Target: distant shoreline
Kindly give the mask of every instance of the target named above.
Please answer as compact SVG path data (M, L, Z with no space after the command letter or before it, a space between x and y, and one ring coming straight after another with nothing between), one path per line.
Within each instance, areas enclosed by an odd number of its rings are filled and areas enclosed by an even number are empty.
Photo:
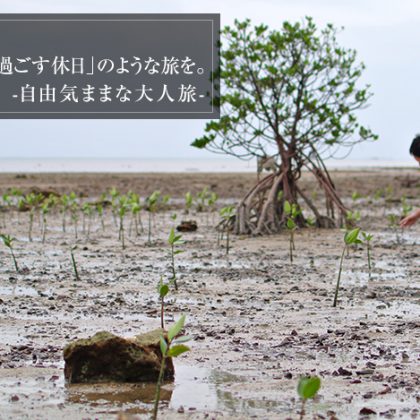
M105 158L101 159L83 158L56 159L52 158L33 159L25 158L0 158L0 173L5 174L68 173L93 173L97 174L104 173L124 174L167 173L198 173L202 174L209 173L256 173L256 160L248 161L221 159L118 159ZM373 171L414 169L418 167L414 161L408 160L404 161L386 160L330 160L325 163L330 171Z

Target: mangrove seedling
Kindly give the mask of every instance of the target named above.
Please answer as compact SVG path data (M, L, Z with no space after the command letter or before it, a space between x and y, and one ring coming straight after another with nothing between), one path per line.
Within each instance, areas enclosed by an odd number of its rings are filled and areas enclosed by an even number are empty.
M207 187L204 187L203 190L198 193L197 192L196 201L196 208L197 212L205 212L208 204L208 200L210 196L210 194Z
M338 298L338 294L343 265L343 262L346 250L350 245L361 243L361 241L359 238L360 228L354 228L356 229L346 231L344 235L344 243L343 250L341 255L338 275L333 303L333 307L336 307Z
M43 197L41 194L38 194L30 193L25 196L25 203L29 209L29 221L28 238L31 243L32 241L32 234L33 224L35 212L37 208Z
M47 214L49 213L50 207L50 201L48 200L46 200L42 203L41 207L42 221L42 243L46 243L45 242L47 227Z
M170 217L170 218L172 221L172 227L176 227L176 221L178 216L177 213L173 213Z
M346 229L350 229L356 225L361 219L361 215L359 211L353 211L355 212L349 211L347 211L346 216L346 224L345 222Z
M216 204L218 200L219 197L217 193L213 192L210 195L209 199L208 197L208 204L212 218L212 222L214 225L214 214L216 210Z
M119 197L118 206L119 228L119 241L120 239L122 245L122 249L125 249L125 245L124 224L124 220L129 204L128 197L123 195Z
M384 194L385 192L385 200L388 201L392 201L394 192L394 189L392 185L388 185L385 189Z
M74 229L75 238L77 241L78 235L78 230L79 210L79 206L77 202L76 201L72 201L70 209L71 219L73 223Z
M400 218L395 214L388 214L387 217L388 221L388 225L391 230L395 232L396 238L397 243L400 244L401 240L399 233L400 230L399 223Z
M117 227L117 217L118 209L117 211L118 205L118 203L117 198L118 198L120 194L118 190L114 187L109 190L109 195L111 198L111 202L112 214L114 222L114 223Z
M394 229L397 225L398 227L399 217L395 214L388 214L387 218L388 220L388 226L392 229Z
M77 197L75 193L71 192L69 195L70 204L69 205L70 213L74 228L75 237L76 241L78 237L78 227L79 213L78 215L79 209L79 205L77 201Z
M172 197L168 194L166 194L162 196L162 203L163 209L167 208L168 205L171 198Z
M231 205L230 206L226 206L221 209L220 212L220 216L221 216L223 220L222 221L223 231L226 232L226 252L227 256L229 254L230 246L230 236L231 222L235 215L235 206Z
M405 218L413 209L413 207L407 203L406 198L404 195L401 199L402 211L402 215L401 213L402 218Z
M169 330L166 338L162 335L160 339L160 348L162 356L161 365L156 388L154 407L152 416L152 420L157 420L161 388L166 366L167 359L171 357L175 358L191 349L183 343L190 341L188 340L192 339L188 336L175 337L181 332L184 327L186 315L182 315L181 317Z
M367 253L368 266L369 276L369 280L371 277L372 268L371 257L371 242L373 238L373 235L364 231L361 232L362 238L363 240L366 245Z
M140 236L139 226L141 227L141 231L143 231L143 226L141 218L141 210L142 208L139 195L134 193L130 193L128 194L129 198L129 206L131 210L131 215L132 215L130 224L129 233L131 235L132 226L134 223L135 232L136 236Z
M185 195L185 214L189 214L193 204L193 197L191 193L189 192L188 191Z
M152 228L152 217L157 211L158 207L158 203L160 196L160 191L154 191L146 200L148 215L148 242L149 246L151 244Z
M305 405L307 400L315 397L321 386L321 379L317 376L309 376L300 378L297 388L298 394L302 401L301 409L300 414L300 420L304 419L305 411Z
M3 204L7 206L7 207L11 207L12 203L11 197L10 194L6 193L5 192L2 196L2 198Z
M305 219L305 223L307 227L312 227L316 226L316 219L313 217L308 217Z
M60 210L62 214L62 228L63 232L66 232L66 214L70 206L70 197L67 195L65 194L60 197L60 202L61 206Z
M179 249L175 249L175 247L183 244L184 242L182 239L182 235L177 235L175 234L175 230L172 226L168 239L168 243L170 246L171 268L172 272L172 276L171 280L174 284L175 290L178 290L178 288L176 277L175 256L185 251Z
M18 264L14 254L13 247L13 243L15 239L9 235L7 235L1 234L0 236L4 244L7 248L9 248L14 265L16 272L19 272Z
M87 202L84 202L82 206L82 216L83 218L82 223L83 227L83 231L86 235L86 236L89 240L91 224L91 219L93 212L93 207L91 203Z
M374 200L378 200L382 198L383 198L384 194L384 190L380 188L381 189L376 190L373 195Z
M163 331L164 329L164 312L165 298L166 296L169 292L169 285L164 283L163 282L163 278L161 277L159 282L158 285L158 291L160 303L160 311L161 327Z
M295 231L297 227L296 223L296 219L299 215L301 213L299 208L297 204L293 203L291 204L287 199L284 203L284 213L287 218L286 223L286 227L289 232L289 253L290 263L293 264L293 251L295 250L294 235Z
M75 251L77 247L76 245L72 247L71 246L70 252L72 265L76 281L79 281L80 279L79 275L75 258L74 253L74 249Z
M100 219L102 230L105 231L104 212L103 200L95 204L95 208L98 215Z
M6 193L5 192L2 196L3 204L9 209L10 209L12 205L12 201L10 195ZM2 210L1 212L2 216L2 226L5 227L6 227L6 222L5 213L3 209Z

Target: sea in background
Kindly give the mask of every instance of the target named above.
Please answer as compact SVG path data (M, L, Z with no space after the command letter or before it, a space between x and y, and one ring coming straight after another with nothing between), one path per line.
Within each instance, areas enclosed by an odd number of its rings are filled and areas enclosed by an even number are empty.
M244 161L237 159L226 159L221 158L209 159L145 159L123 158L18 158L0 158L0 173L118 173L180 173L184 172L191 173L220 173L224 172L231 173L256 172L256 160ZM412 160L399 161L390 159L386 160L353 160L349 159L341 160L331 160L325 161L329 170L378 170L386 168L416 168L419 166Z

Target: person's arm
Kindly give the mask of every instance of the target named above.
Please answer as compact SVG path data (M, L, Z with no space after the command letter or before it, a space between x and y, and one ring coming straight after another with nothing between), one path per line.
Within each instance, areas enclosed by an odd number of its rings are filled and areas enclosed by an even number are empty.
M420 219L420 208L411 213L403 219L400 222L400 227L405 228L403 227L408 227L412 225L419 219Z

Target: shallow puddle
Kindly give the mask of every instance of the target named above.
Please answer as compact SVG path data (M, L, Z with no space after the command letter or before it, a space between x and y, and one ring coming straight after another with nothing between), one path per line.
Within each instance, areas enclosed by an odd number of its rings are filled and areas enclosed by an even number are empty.
M166 383L162 389L161 401L176 411L182 406L185 410L213 411L246 412L257 414L258 410L272 408L275 402L246 399L236 397L225 388L230 384L236 384L246 382L245 378L222 371L181 365L176 367L176 377L174 383ZM148 384L120 384L70 385L65 388L65 397L67 402L88 404L95 407L100 407L114 411L117 406L121 410L139 413L146 411L154 401L155 391L155 383Z
M38 296L38 293L36 289L32 287L28 286L14 285L10 286L0 286L0 296Z
M405 270L400 268L388 272L380 271L376 272L374 268L370 276L367 270L363 271L357 270L359 269L346 270L342 272L342 276L343 284L349 285L366 286L371 282L385 282L390 280L394 283L407 283L407 276Z
M122 411L141 414L151 410L155 395L155 383L145 384L82 384L66 385L62 372L53 371L49 369L38 369L39 374L34 376L32 367L31 372L22 369L16 370L15 374L1 380L0 385L0 404L4 407L9 405L10 413L13 413L13 400L17 406L22 399L38 406L65 406L69 411L81 409L87 412L116 413ZM176 375L175 382L164 384L161 395L161 402L172 409L177 410L181 407L186 411L221 411L233 413L238 412L249 415L257 415L281 406L280 402L263 399L238 397L228 389L230 385L240 384L247 381L244 377L234 375L223 371L181 365L176 367Z

